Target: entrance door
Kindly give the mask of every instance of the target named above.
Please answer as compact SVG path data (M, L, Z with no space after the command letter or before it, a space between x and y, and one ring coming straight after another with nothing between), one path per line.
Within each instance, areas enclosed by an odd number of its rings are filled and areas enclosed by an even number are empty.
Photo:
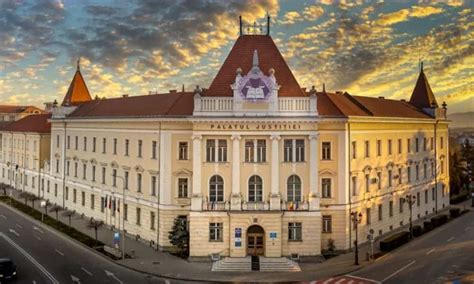
M264 232L262 227L255 225L248 228L247 233L247 253L248 255L257 256L263 256L264 254Z

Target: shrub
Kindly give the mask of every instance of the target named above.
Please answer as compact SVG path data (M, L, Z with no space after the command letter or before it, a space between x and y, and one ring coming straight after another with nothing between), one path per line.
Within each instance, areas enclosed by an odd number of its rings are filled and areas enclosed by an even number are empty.
M424 231L427 232L433 229L433 224L429 221L424 221L423 223Z
M413 235L414 237L418 237L422 235L423 231L421 226L417 225L415 225L415 227L414 225L412 229Z
M443 214L444 215L439 215L432 218L431 217L431 222L434 228L435 228L447 222L448 220L448 216Z
M408 242L410 234L406 231L403 231L388 237L380 241L380 250L383 251L390 251Z
M448 211L450 211L450 214L451 218L455 218L459 216L460 214L460 208L452 208Z

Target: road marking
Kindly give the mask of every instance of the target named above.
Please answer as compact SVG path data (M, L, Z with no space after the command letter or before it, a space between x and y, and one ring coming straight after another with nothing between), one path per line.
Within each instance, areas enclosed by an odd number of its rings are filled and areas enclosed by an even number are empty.
M112 272L105 270L103 271L107 274L106 275L116 280L118 283L123 284L123 282L115 276Z
M342 278L344 279L341 279L335 282L335 284L343 284L341 283L345 282L346 279Z
M17 224L16 225L17 227L21 229L23 228L21 225Z
M376 259L375 258L375 262L376 262L383 259L391 254L389 253L387 253L382 256Z
M435 248L434 248L430 250L425 254L428 255L434 252L435 250Z
M50 279L53 284L59 284L59 281L55 279L53 275L50 273L40 264L29 254L22 248L11 239L7 236L1 232L0 231L0 236L4 238L8 243L14 247L22 254L34 265L48 278Z
M321 284L328 284L335 278L330 278L328 279Z
M346 275L344 276L346 276L360 280L367 281L374 283L381 283L377 281L372 279L365 278L358 276L356 276L348 274Z
M449 242L455 239L455 237L452 237L450 238L445 242Z
M64 254L60 251L56 249L55 250L59 255L64 256Z
M71 276L72 283L76 283L80 284L81 283L79 278L73 275L69 275Z
M15 231L16 230L10 229L8 230L13 234L14 234L18 237L21 235Z
M33 235L37 240L41 241L41 238L39 236Z
M0 217L5 218L3 219L7 219L7 217L5 215L1 214L0 213Z
M44 234L44 231L43 231L39 228L35 226L33 226L33 230L39 231L39 232Z
M84 268L82 266L81 269L82 270L87 274L90 276L93 276L93 274Z
M388 276L379 282L383 283L394 276L407 268L412 265L417 261L415 260L413 261L396 271Z

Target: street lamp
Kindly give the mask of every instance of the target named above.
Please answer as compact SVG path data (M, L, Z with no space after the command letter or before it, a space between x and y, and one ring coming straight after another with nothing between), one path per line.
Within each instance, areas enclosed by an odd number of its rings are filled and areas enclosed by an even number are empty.
M122 196L122 202L123 210L121 211L122 227L122 260L126 259L125 258L125 221L124 216L125 212L125 188L126 190L125 178L117 175L112 174L113 177L121 179L123 183Z
M354 243L355 249L355 265L359 265L358 254L358 224L361 223L362 219L362 213L352 212L351 213L351 219L354 225L355 229L355 239Z
M408 194L405 199L407 200L409 208L410 214L409 223L410 239L413 239L413 233L412 216L412 208L414 203L416 199L416 196L411 194Z

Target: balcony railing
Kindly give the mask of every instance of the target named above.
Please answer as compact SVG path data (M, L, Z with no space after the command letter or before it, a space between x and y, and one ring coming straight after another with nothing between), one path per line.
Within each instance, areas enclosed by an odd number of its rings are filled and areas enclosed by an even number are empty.
M280 210L285 211L309 211L309 203L306 201L297 201L293 202L289 201L282 201L281 203ZM270 206L269 202L264 201L260 202L247 202L243 201L240 208L243 211L266 211L270 210ZM204 201L202 211L227 211L231 210L230 202L226 201L212 202Z
M243 202L242 205L242 210L247 211L258 211L269 210L270 208L269 204L266 202Z
M225 211L230 209L230 205L229 202L218 202L212 201L214 202L204 202L203 205L203 211Z
M285 202L282 202L281 206L281 210L288 211L304 211L309 210L309 206L308 202L304 201L289 201Z

